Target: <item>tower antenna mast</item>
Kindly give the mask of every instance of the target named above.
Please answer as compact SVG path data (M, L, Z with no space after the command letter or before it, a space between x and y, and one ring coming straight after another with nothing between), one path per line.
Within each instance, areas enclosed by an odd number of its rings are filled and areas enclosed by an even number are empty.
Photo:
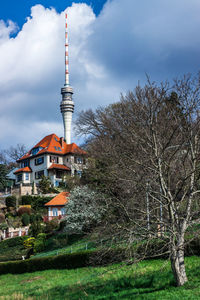
M69 83L69 57L68 50L69 46L68 37L67 14L65 14L65 83L63 88L61 88L62 100L60 104L60 108L62 115L63 119L64 131L64 138L67 144L71 144L71 132L72 114L74 110L74 103L72 98L73 94L73 90Z
M67 12L65 15L65 86L69 86L69 48L68 33L67 16Z

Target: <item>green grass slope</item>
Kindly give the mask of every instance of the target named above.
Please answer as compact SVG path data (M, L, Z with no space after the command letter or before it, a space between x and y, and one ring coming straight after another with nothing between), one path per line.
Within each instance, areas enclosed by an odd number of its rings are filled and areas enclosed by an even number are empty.
M82 239L81 239L72 243L70 243L70 245L64 247L60 247L52 250L46 251L44 251L40 253L35 254L32 258L37 258L41 257L54 256L59 254L63 254L72 253L81 252L85 250L95 250L96 248L95 244L91 241L89 241L89 239L84 238Z
M170 268L169 261L159 260L144 261L136 265L115 265L104 267L92 268L92 267L73 270L51 270L15 275L0 275L0 299L67 299L71 300L80 299L93 299L97 300L104 299L157 299L161 300L170 299L188 299L193 300L200 299L200 257L188 257L186 260L186 265L189 281L184 287L178 288L175 287L173 277Z

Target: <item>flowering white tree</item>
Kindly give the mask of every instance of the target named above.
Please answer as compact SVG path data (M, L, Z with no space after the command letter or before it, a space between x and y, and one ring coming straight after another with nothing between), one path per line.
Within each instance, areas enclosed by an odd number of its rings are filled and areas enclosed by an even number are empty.
M66 222L65 231L70 234L75 233L82 233L86 229L90 227L95 224L97 224L101 221L103 214L105 211L105 207L104 202L105 199L103 195L97 192L92 190L86 186L81 187L75 187L70 193L69 201L66 205Z

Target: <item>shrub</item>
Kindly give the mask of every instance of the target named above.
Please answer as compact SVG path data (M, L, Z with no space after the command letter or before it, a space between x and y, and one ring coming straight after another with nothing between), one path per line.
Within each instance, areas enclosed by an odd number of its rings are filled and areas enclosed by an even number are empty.
M31 209L27 207L20 207L18 210L18 215L21 216L26 213L30 215L31 213Z
M0 249L5 249L18 246L21 245L23 245L24 240L28 238L26 237L15 237L13 238L4 240L0 242Z
M35 216L36 221L41 221L39 222L43 221L43 219L41 215L42 214L37 213Z
M105 212L105 207L104 203L105 198L103 195L96 191L91 190L88 186L81 187L76 187L70 192L69 201L65 206L66 210L66 216L67 214L65 230L68 234L77 234L81 233L86 232L93 226L99 223L102 219L103 215Z
M35 214L31 214L30 217L30 224L34 223L36 220L36 215Z
M30 195L25 195L21 197L22 201L22 205L31 205L32 203L32 199L34 198Z
M35 237L40 233L43 231L42 224L41 226L41 221L36 221L38 220L34 221L31 225L29 229L29 234Z
M5 221L5 215L2 213L0 213L0 223L4 223Z
M42 176L40 181L39 184L39 189L43 194L47 194L47 193L51 192L51 181L49 177L43 176Z
M34 247L35 238L33 237L29 237L31 238L26 239L23 244L24 246L24 248L29 249Z
M46 245L46 235L47 234L42 233L38 234L36 239L34 243L34 253L40 252L44 250Z
M46 222L45 232L48 233L50 233L57 229L58 229L59 223L58 219L56 218L55 218L50 221Z
M22 219L22 223L25 227L26 226L30 224L30 215L26 213L25 212L22 216L21 221Z
M40 208L44 208L44 204L51 200L53 198L51 197L47 197L36 196L32 197L32 207L33 209L38 210Z
M5 201L7 208L11 207L15 207L16 205L16 197L14 196L10 196L6 197L6 199Z
M1 223L0 226L0 230L3 230L1 231L6 230L8 229L8 224L6 223Z
M7 218L7 222L9 226L10 227L17 228L22 226L21 218L17 216L18 217L14 217L10 216Z

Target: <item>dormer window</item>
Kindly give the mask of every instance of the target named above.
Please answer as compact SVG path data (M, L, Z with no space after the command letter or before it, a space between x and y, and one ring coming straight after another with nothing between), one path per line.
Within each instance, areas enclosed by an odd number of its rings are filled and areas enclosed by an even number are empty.
M54 146L55 150L58 151L62 151L60 147Z
M44 148L40 147L35 147L37 148L33 148L31 151L31 154L34 155L35 155Z

